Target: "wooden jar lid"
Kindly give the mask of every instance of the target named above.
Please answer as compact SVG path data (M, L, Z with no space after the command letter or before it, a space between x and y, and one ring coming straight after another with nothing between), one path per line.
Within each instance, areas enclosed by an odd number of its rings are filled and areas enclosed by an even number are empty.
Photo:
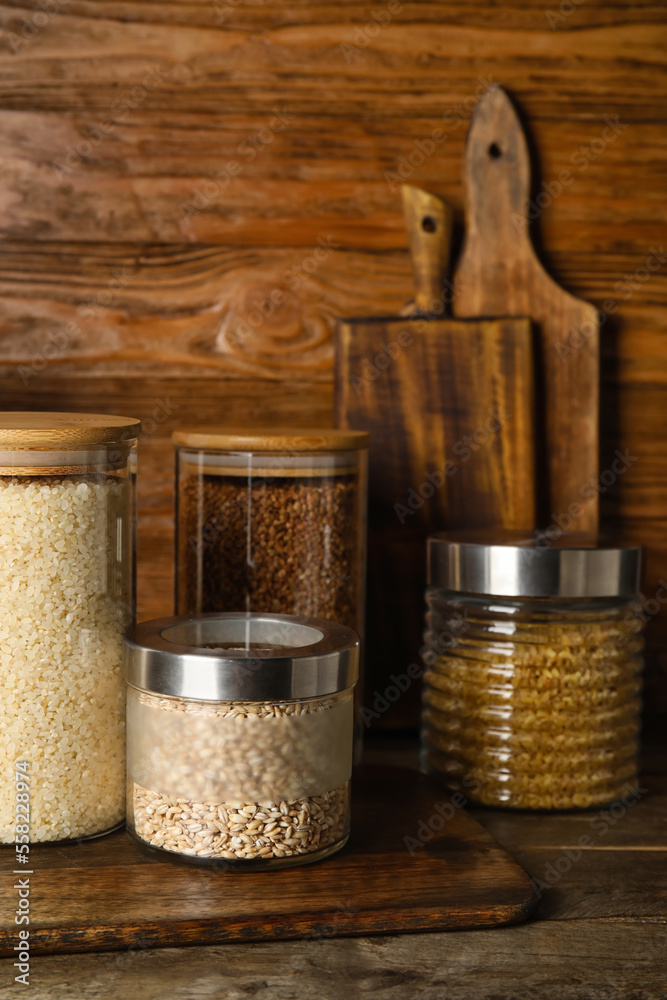
M256 428L248 429L221 427L194 427L181 429L171 434L174 445L203 450L266 452L313 453L359 450L368 448L370 437L366 431L326 428L318 428L305 431L298 428Z
M141 422L137 419L123 416L56 412L0 411L0 476L55 476L106 472L121 468L126 464L132 441L136 439L141 429Z
M8 411L0 413L0 446L22 448L53 446L63 448L126 442L137 437L141 429L141 423L138 419L122 416L83 413Z

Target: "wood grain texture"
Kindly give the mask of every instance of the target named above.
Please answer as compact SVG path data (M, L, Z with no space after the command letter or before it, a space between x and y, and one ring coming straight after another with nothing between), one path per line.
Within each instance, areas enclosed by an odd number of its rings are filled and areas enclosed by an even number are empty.
M281 378L300 375L330 380L333 355L331 332L336 317L344 314L397 313L414 291L407 251L366 252L335 250L308 274L301 265L313 255L287 247L235 249L183 246L145 247L123 244L28 244L8 241L0 245L0 293L1 299L0 364L21 366L22 381L29 381L49 367L102 375L114 370L127 375L140 374L159 361L163 373L191 371L208 378L228 374ZM662 350L667 300L667 269L657 270L648 280L642 271L647 257L628 254L588 255L580 250L572 254L549 254L548 267L560 282L592 296L599 307L613 307L602 326L603 379L639 383L667 382L667 358ZM283 292L285 301L271 307L271 293Z
M599 322L596 308L562 290L540 265L528 234L528 206L530 187L530 164L526 141L516 113L505 91L495 85L482 96L472 117L465 154L466 211L464 243L453 281L457 292L453 305L456 316L529 315L536 326L537 411L540 415L538 447L544 453L545 503L537 526L546 526L551 516L571 515L575 505L579 512L574 523L575 531L595 537L598 527L598 493L582 503L581 484L597 478L599 470Z
M376 1000L442 1000L444 995L450 1000L533 1000L664 1000L667 984L663 961L667 934L661 922L580 920L567 923L532 923L502 930L460 931L451 939L438 934L352 939L324 938L287 943L279 942L129 951L103 954L36 956L32 961L31 1000L125 1000L129 993L138 1000L164 1000L166 988L171 1000L204 1000L251 996L261 1000L289 1000L310 996L323 1000L344 1000L361 995ZM14 1000L18 985L0 986L0 1000ZM13 977L10 958L0 961L4 983Z
M92 413L87 415L64 413L46 415L31 411L2 413L0 417L0 444L14 446L54 446L54 450L70 445L79 446L102 444L116 444L128 440L135 440L140 434L140 422L135 418Z
M39 887L31 901L30 942L34 953L69 952L175 944L322 936L328 933L350 935L502 925L523 921L536 909L536 902L529 878L475 821L453 806L436 783L409 770L372 767L354 776L354 823L349 843L337 856L311 867L265 873L199 869L143 855L123 831L97 840L68 845L33 845L30 852L31 869L39 873ZM0 953L10 955L17 935L12 912L14 852L6 849L0 858L4 875L0 889ZM437 832L420 848L410 852L403 838L419 838L419 820L442 819L435 808L442 799L452 812L441 837Z
M156 5L140 0L117 6L77 0L8 60L3 73L9 106L78 107L82 101L104 110L120 95L114 81L132 88L156 62L173 75L143 99L146 104L163 107L186 105L195 110L212 110L224 105L232 112L252 101L256 106L297 97L303 110L317 110L322 97L314 84L324 79L336 93L340 114L372 113L385 106L381 81L391 81L397 113L409 118L418 108L438 109L443 89L463 101L477 72L503 80L521 99L525 92L529 112L540 106L553 116L607 111L610 97L617 97L621 110L641 108L642 115L658 117L664 109L660 89L665 77L664 54L665 22L658 5L642 6L629 17L627 2L611 6L594 1L584 12L577 11L556 30L550 27L544 7L529 3L508 9L475 2L462 11L450 3L404 5L380 31L374 30L371 5L346 5L333 16L324 3L298 5L282 0L267 17L262 4L204 6L203 24L184 4L170 5L169 13L156 12ZM5 6L5 31L20 29L22 16ZM61 84L45 93L39 77L54 76ZM582 63L585 67L587 87L582 87ZM228 16L216 24L220 8ZM341 44L353 49L347 59Z
M652 247L661 253L667 221L667 59L667 11L654 0L586 0L561 18L558 5L533 0L405 3L379 31L371 16L384 5L310 0L243 1L70 0L34 34L32 18L43 13L37 0L12 0L0 8L0 140L2 172L0 203L0 385L3 406L76 408L79 392L104 410L150 417L162 375L183 387L183 411L196 420L200 382L202 417L222 417L227 397L237 421L320 422L331 414L332 333L335 316L397 313L413 291L398 192L403 181L429 189L452 203L461 225L464 140L475 99L490 79L506 87L519 108L535 162L531 233L550 274L570 292L604 310L600 469L608 468L617 446L641 457L600 497L603 520L648 546L647 595L654 594L664 569L667 508L663 434L667 419L667 267L647 271ZM159 429L143 443L140 459L140 599L150 614L170 612L171 450ZM651 621L651 704L667 703L667 616ZM254 327L242 324L276 288L290 294L271 318ZM287 270L303 263L328 236L339 246L312 273ZM628 126L600 149L606 117ZM277 106L286 111L287 126L269 127ZM33 366L27 385L15 372L19 362ZM70 171L55 171L71 146ZM94 389L82 389L79 375L95 381Z
M309 251L257 249L244 251L217 251L212 248L150 248L133 256L126 247L100 264L95 247L81 247L69 257L58 247L57 271L48 283L41 272L39 300L35 302L31 285L50 257L5 251L4 261L13 269L2 284L4 292L13 292L3 300L4 322L0 331L0 362L13 365L25 386L47 367L68 373L149 375L158 363L163 374L196 374L206 378L230 375L282 379L292 377L330 379L332 356L331 330L336 317L349 308L362 312L372 311L384 291L387 276L393 273L395 285L409 287L404 260L379 255L336 252L324 238ZM359 272L366 274L366 281L358 282Z
M152 949L148 942L138 941L132 949L104 954L34 956L29 996L35 1000L113 1000L131 995L140 1000L163 1000L166 982L174 1000L250 995L265 1000L292 1000L296 996L315 996L328 1000L344 1000L359 995L400 1000L440 1000L444 995L455 1000L523 1000L532 996L545 1000L663 1000L667 989L664 955L667 939L664 883L667 860L664 838L667 786L664 755L644 775L649 792L613 824L590 852L570 866L553 887L546 890L535 920L500 930L460 931L453 937L430 933L401 936L342 938L329 926L322 935L291 942L229 943L223 946ZM543 878L546 865L555 866L590 828L598 813L532 816L500 810L476 809L473 814L512 852L525 856L531 876ZM13 958L0 960L3 983L11 983ZM17 986L0 986L0 999L15 997Z
M391 674L419 660L424 624L426 538L443 529L532 528L535 522L535 450L533 396L533 335L528 320L464 321L425 319L347 321L338 330L335 412L338 426L370 431L366 664L366 707L377 714L381 729L416 726L419 716L419 686L415 684L387 711L373 709L374 695L392 685Z
M149 110L147 100L118 119L114 129L96 145L88 138L105 118L104 108L87 108L88 95L82 95L72 110L28 111L0 108L0 140L5 148L0 223L7 239L30 241L181 243L256 246L260 231L262 245L310 247L327 234L344 249L395 249L406 245L400 210L400 185L406 181L437 193L462 213L463 197L460 178L465 136L473 106L490 78L510 86L508 78L480 74L458 95L431 78L426 93L438 94L438 107L416 111L404 119L395 103L397 89L388 91L392 110L332 109L328 101L305 113L293 102L284 105L285 131L271 131L274 103L248 101L243 108L213 109L199 113L170 105L174 95L165 98L165 110ZM582 120L554 121L539 115L528 119L540 169L533 195L545 241L554 251L580 250L582 238L590 250L623 249L641 251L662 242L667 211L662 196L661 154L667 142L659 121L642 119L639 111L624 116L610 97L603 109ZM638 190L635 177L640 169L645 186ZM180 95L195 100L190 86ZM618 122L610 135L606 119Z
M47 369L98 375L149 375L157 362L164 375L193 373L200 377L316 378L328 382L333 362L332 332L336 318L343 315L397 314L414 291L407 251L371 252L334 250L321 262L313 258L315 247L307 252L288 247L231 249L186 246L140 247L124 244L33 244L10 242L0 245L0 363L7 371L20 368L21 383L28 384ZM590 257L580 250L575 254L549 254L548 266L560 282L592 296L598 306L614 304L602 327L603 377L609 381L667 383L667 361L662 348L666 331L667 267L645 280L642 273L631 286L629 279L644 267L648 255L614 254Z

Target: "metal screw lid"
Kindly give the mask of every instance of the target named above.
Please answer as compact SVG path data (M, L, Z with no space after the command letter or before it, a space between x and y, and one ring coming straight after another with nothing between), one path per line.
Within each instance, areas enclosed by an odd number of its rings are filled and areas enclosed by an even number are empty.
M428 586L456 592L504 597L528 597L595 598L631 596L639 593L642 550L638 547L596 545L580 541L577 545L577 536L563 535L555 545L547 535L499 540L464 540L444 533L428 538Z
M358 679L359 637L351 628L316 618L276 614L229 612L157 619L131 626L124 639L124 676L130 685L153 694L205 701L277 701L308 698L333 694L351 687Z

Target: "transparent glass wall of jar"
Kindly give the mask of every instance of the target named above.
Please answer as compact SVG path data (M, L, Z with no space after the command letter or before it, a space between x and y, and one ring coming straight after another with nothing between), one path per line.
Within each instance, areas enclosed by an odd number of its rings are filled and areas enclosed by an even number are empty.
M306 432L291 430L242 431L205 429L176 431L177 473L176 614L187 614L220 611L255 611L317 616L344 624L361 634L363 625L368 434L360 432L329 430Z
M353 690L358 668L358 637L351 629L312 618L251 614L216 614L143 623L130 630L126 639L126 674L128 681L128 831L144 849L166 853L175 859L220 869L285 867L324 859L345 845L349 831L349 793L353 739Z
M223 611L251 611L317 616L353 628L364 639L368 434L359 431L275 429L245 430L202 428L175 431L177 474L176 547L176 613L181 615ZM356 693L358 716L362 687L359 683ZM357 755L360 749L361 725L358 721Z
M117 827L124 821L125 693L122 672L122 635L134 617L136 440L141 424L132 418L90 414L44 413L2 413L0 421L0 687L3 710L0 745L0 828L2 842L19 844L95 836Z
M424 767L477 803L531 809L567 809L592 807L614 802L636 786L640 722L643 621L639 591L639 549L556 549L524 556L511 546L478 546L479 564L473 567L471 552L444 539L431 539L429 580L447 585L430 587L427 593L427 645L422 738Z

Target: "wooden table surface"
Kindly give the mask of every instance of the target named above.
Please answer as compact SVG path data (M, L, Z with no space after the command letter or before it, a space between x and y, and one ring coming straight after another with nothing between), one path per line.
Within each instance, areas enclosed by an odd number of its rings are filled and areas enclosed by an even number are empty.
M202 998L270 1000L356 1000L362 996L396 1000L587 1000L665 1000L667 990L667 780L665 756L647 756L638 801L625 808L555 816L476 809L473 813L543 887L543 900L536 920L526 924L501 929L361 938L330 938L283 942L36 957L31 960L30 987L15 985L12 958L0 961L0 1000L21 994L33 1000L80 1000L130 997L134 1000L196 1000ZM374 742L366 753L371 762L402 763L415 762L414 748Z

